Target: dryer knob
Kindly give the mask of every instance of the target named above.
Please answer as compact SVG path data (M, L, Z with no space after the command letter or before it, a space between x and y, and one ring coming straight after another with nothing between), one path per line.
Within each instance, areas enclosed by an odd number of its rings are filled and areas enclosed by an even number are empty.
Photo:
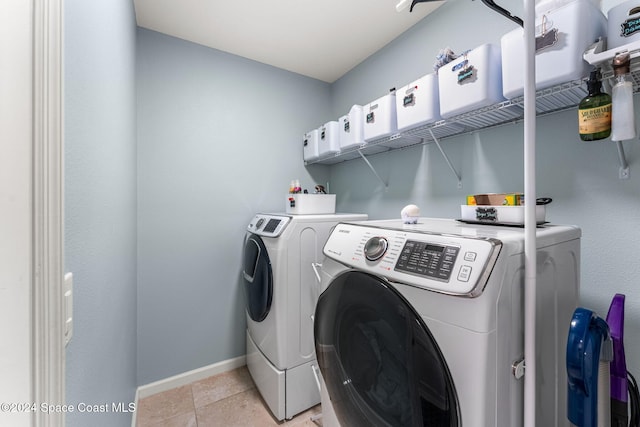
M375 261L381 258L385 254L388 247L388 241L383 237L371 237L366 243L364 247L364 253L367 260L371 261Z

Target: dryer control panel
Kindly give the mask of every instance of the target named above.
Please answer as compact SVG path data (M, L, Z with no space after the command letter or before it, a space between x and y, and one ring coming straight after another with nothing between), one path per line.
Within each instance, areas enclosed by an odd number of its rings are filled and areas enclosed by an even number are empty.
M418 226L407 229L388 229L360 224L342 223L336 227L325 244L324 251L325 255L347 266L384 277L393 282L398 282L443 293L475 297L481 294L497 259L502 243L497 239L446 234L439 234L431 230L421 230Z
M247 231L261 236L270 237L279 237L291 219L290 216L269 214L257 214L249 224L247 227Z

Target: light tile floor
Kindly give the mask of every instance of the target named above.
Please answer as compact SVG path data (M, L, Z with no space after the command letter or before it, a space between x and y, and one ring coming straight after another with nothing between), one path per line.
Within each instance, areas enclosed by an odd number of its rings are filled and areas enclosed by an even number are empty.
M140 399L138 403L136 419L138 427L254 427L282 426L293 427L317 427L322 425L321 420L312 421L311 417L320 413L320 404L287 421L279 422L273 417L256 388L246 367L242 367L237 369L201 380L193 383Z

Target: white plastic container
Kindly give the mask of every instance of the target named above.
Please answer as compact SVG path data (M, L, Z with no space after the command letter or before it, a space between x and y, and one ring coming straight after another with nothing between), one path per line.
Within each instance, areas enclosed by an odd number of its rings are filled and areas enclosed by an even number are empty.
M438 81L437 75L433 73L425 76L401 88L396 91L397 131L404 131L423 125L434 122L440 119Z
M555 9L546 11L536 19L536 89L542 89L588 76L589 72L592 68L583 58L584 51L600 37L606 36L607 24L605 16L590 0L575 0ZM501 40L502 58L503 94L508 99L522 95L524 91L524 39L522 27L503 35Z
M340 149L344 151L350 149L361 146L364 142L364 126L363 107L359 105L353 105L347 115L340 117L338 121L339 127L339 135Z
M364 140L367 142L389 136L397 132L396 104L394 91L368 104L363 108L364 122Z
M338 121L331 121L318 128L318 155L320 159L340 152L339 137L339 126Z
M515 206L461 205L461 219L465 221L478 222L498 225L502 224L509 225L524 225L524 212L525 206ZM536 205L535 212L536 218L536 222L540 224L545 222L546 212L546 205Z
M613 49L640 39L640 0L628 0L610 9L608 13L607 49Z
M319 135L318 128L310 131L303 135L303 161L311 161L319 159L318 135Z
M286 201L286 213L299 215L318 214L335 214L336 198L336 194L308 194L300 193L298 194L288 194Z
M447 118L497 103L504 100L502 93L502 73L500 49L496 44L483 44L442 67L438 71L438 79L440 110L440 114L443 118Z

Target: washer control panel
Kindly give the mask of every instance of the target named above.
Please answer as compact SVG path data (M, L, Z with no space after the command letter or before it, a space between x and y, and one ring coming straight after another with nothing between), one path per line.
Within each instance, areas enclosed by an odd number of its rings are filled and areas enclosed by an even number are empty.
M270 237L279 237L291 219L289 216L268 214L257 214L252 220L247 227L247 231L261 236Z
M443 293L473 297L481 294L497 259L502 243L497 239L436 233L431 231L414 229L401 230L397 229L388 229L362 224L341 223L336 226L325 245L324 250L325 255L347 266L384 277L393 282L398 282Z
M413 240L407 240L403 248L399 258L395 266L395 270L428 277L438 280L448 281L450 279L460 248L456 246L448 246Z

